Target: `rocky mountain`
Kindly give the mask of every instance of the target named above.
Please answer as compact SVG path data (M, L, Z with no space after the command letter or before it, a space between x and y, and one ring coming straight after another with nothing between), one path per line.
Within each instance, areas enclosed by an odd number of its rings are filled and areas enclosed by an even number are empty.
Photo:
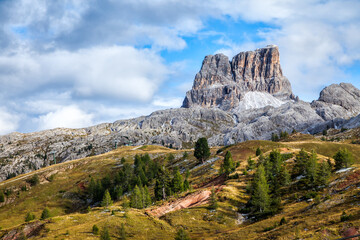
M298 132L316 133L330 127L357 126L358 118L350 119L360 113L360 91L350 84L331 85L322 91L318 100L308 103L300 100L292 94L290 82L283 75L280 64L279 50L277 46L272 45L261 49L240 53L233 58L231 62L222 54L205 57L200 71L196 75L192 89L186 95L182 108L157 111L147 116L126 120L122 120L81 129L56 129L26 134L14 133L0 137L0 181L13 176L31 171L51 164L70 160L103 153L114 149L116 145L132 144L134 145L155 144L180 148L192 147L194 142L201 136L207 137L210 145L227 145L253 139L270 139L272 133L283 131L291 132L295 128Z
M359 114L360 110L360 90L356 88L351 84L347 83L341 83L339 84L333 84L325 88L321 91L320 96L318 100L311 103L312 106L321 117L325 120L331 120L335 118L343 118L347 119L355 116Z
M228 110L239 104L240 101L245 97L246 93L254 91L268 93L274 96L279 96L287 99L294 98L291 88L291 85L287 78L283 76L282 70L280 64L279 48L273 44L266 47L252 51L242 52L237 55L230 62L227 56L220 54L206 56L202 64L201 70L196 74L192 90L187 92L182 106L186 108L197 106L206 107L218 107L224 110Z

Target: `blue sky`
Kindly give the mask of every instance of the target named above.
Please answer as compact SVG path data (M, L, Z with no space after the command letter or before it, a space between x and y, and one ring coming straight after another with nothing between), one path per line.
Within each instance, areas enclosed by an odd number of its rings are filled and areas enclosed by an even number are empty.
M204 56L221 52L232 58L237 53L274 44L279 46L281 62L284 74L292 82L293 92L303 100L311 101L317 98L322 88L333 83L350 82L360 89L360 1L288 0L254 0L250 1L230 0L219 1L161 0L69 0L57 1L35 0L1 0L0 8L0 135L15 131L28 132L58 127L76 128L149 114L156 110L180 107L186 91L190 89L195 75L199 71Z

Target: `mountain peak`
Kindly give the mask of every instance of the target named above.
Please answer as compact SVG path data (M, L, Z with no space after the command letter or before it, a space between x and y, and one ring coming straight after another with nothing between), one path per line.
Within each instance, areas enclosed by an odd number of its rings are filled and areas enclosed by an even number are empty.
M192 89L187 93L182 106L186 108L197 106L206 107L219 107L226 110L236 107L243 98L246 93L255 91L268 93L274 96L285 98L293 97L290 82L283 75L280 63L279 48L275 45L267 45L269 46L251 51L242 52L233 57L231 61L224 54L209 55L205 57L200 70L196 75Z

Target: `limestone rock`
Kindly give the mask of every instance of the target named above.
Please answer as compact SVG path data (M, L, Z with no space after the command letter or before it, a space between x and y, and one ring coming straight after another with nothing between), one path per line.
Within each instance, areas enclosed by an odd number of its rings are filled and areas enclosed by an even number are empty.
M325 120L330 120L336 118L343 118L348 119L357 115L360 113L360 90L355 87L349 83L341 83L339 84L333 84L325 88L321 91L320 96L318 100L311 103L312 106L321 117Z
M257 91L258 92L263 92L287 99L293 96L290 82L283 75L281 67L278 47L274 45L252 51L242 52L232 58L231 63L226 55L220 54L206 56L204 60L200 71L195 77L194 83L192 89L187 93L183 103L183 107L188 108L196 106L207 107L219 107L224 110L228 110L237 106L247 92Z

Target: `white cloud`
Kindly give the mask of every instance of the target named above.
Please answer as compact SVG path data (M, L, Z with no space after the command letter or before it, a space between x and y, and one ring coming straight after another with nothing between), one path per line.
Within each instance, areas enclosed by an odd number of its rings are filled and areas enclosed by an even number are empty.
M15 114L10 113L10 112L3 108L0 108L0 135L7 134L14 131L18 128L19 120L20 120L18 116Z
M0 82L6 91L0 91L4 95L18 95L21 93L43 91L50 89L62 88L74 95L86 98L101 97L126 100L139 101L146 101L150 99L167 75L168 71L162 60L157 54L150 50L139 50L129 46L114 46L110 47L96 47L72 52L61 50L44 54L28 52L22 52L14 55L0 56Z
M183 100L183 98L165 98L157 96L158 97L155 97L152 103L155 107L161 107L172 108L176 108L181 107Z
M48 113L45 115L41 115L36 121L38 124L38 130L50 129L59 127L72 128L77 128L86 127L92 125L94 116L85 112L75 105L71 105L69 106L65 106Z

